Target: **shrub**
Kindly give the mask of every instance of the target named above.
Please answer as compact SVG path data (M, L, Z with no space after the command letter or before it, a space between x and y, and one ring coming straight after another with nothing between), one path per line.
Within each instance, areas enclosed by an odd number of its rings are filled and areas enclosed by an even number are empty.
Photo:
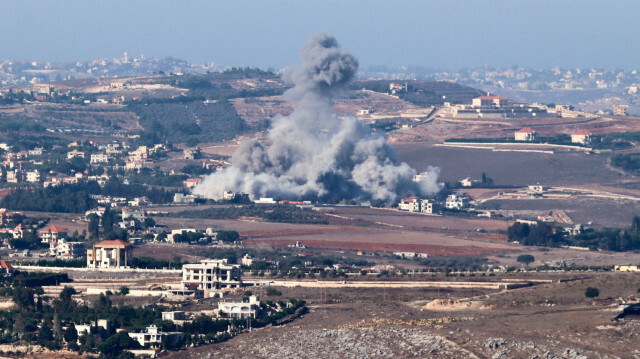
M597 288L593 287L587 287L585 291L585 296L588 298L594 298L599 296L599 291Z

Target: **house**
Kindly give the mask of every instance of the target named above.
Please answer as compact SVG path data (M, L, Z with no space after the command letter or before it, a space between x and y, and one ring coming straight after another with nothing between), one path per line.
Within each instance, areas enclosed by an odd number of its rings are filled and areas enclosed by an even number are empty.
M235 197L235 193L231 191L224 191L223 194L223 200L233 200Z
M13 266L9 263L4 260L0 260L0 274L1 272L3 276L7 276L12 275L15 270Z
M148 157L149 151L147 146L139 146L135 151L129 152L129 161L137 162L140 161L146 160Z
M197 233L197 230L192 228L188 229L178 229L172 230L170 234L167 235L167 237L166 241L169 243L175 243L174 238L175 235L182 235L186 233Z
M91 333L92 329L100 331L103 330L110 334L112 330L112 325L110 320L106 319L98 319L97 323L92 321L90 324L76 324L75 326L78 336L79 337Z
M24 180L24 173L17 169L12 171L7 171L6 176L7 182L10 183L16 183L23 182Z
M60 240L67 238L67 230L63 228L53 225L51 225L42 230L38 231L38 236L41 240L42 243L55 244Z
M532 141L534 140L536 135L536 131L528 127L525 127L515 132L515 140L518 141Z
M144 221L147 217L145 210L133 209L127 207L123 207L121 211L121 217L124 221L125 220L132 218L140 222L144 222Z
M459 210L464 208L468 206L468 198L465 194L461 193L453 193L455 194L450 194L446 199L445 203L445 207L448 209L455 209Z
M254 261L253 257L251 256L248 253L244 255L241 260L241 264L248 267L252 265Z
M613 111L613 115L618 116L627 116L628 114L628 106L624 105L614 104Z
M26 174L26 181L32 183L39 182L41 177L39 172L38 170L34 170L32 171L28 171Z
M102 217L102 216L106 210L106 207L99 207L96 209L89 210L85 212L85 220L89 221L88 220L88 216L92 214L94 214L98 216L98 217Z
M425 213L432 214L433 212L433 201L426 199L421 199L417 197L413 196L407 198L401 199L398 205L399 210L404 210L404 211Z
M87 268L130 268L133 257L133 245L120 239L115 240L105 240L98 243L94 244L92 249L87 250Z
M402 199L398 205L399 209L402 210L413 212L420 212L420 204L419 197L414 196Z
M195 201L198 197L197 195L189 194L186 195L182 193L175 193L174 196L173 202L176 203L194 203Z
M162 312L162 320L172 321L173 323L178 324L183 324L187 319L184 311L170 311L168 312Z
M198 147L196 147L192 149L185 149L183 150L184 158L187 160L193 160L201 157L201 149Z
M255 318L259 315L260 311L260 302L257 296L251 295L248 303L240 302L239 303L232 301L219 301L218 306L217 312L219 317L226 318L240 319L249 318Z
M234 288L242 285L240 266L233 264L228 264L226 259L218 260L208 259L202 261L198 264L186 264L182 266L183 273L183 277L181 282L184 289L213 290L225 288Z
M26 236L24 235L31 233L31 231L28 227L21 223L20 223L13 229L8 229L4 228L0 229L0 233L4 233L12 236L12 238L17 239L22 239Z
M585 145L591 142L592 138L592 134L590 131L586 130L583 129L571 134L571 142L574 143L579 143Z
M635 265L615 265L614 267L614 271L633 272L638 272L640 271L640 267Z
M185 187L190 188L190 189L193 188L202 182L202 179L200 178L190 178L183 181Z
M486 106L495 107L499 107L505 103L506 99L506 98L499 96L482 96L472 99L472 106L475 107L481 107Z
M102 163L107 163L109 160L108 155L103 152L100 152L96 154L92 154L90 158L90 162L91 164Z
M0 208L0 225L4 225L18 223L22 221L25 217L24 213L20 212L9 212L4 208Z
M85 153L83 151L79 151L76 149L73 150L67 153L67 158L68 160L73 158L76 157L84 158L85 157Z
M156 325L150 325L144 332L136 333L128 333L129 337L137 341L142 347L156 346L160 345L164 341L165 341L170 337L174 340L179 342L183 340L183 332L162 332Z
M34 149L30 150L27 151L30 156L37 156L42 155L43 151L43 147L35 147Z
M57 258L64 259L75 259L83 257L85 253L84 249L85 249L83 242L68 242L64 239L60 239L55 247L55 251L54 253Z

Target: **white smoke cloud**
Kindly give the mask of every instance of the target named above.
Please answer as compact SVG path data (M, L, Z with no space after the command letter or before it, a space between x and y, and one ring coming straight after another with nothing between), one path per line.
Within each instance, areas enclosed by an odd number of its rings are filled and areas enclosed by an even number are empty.
M221 199L224 191L248 193L252 198L269 197L284 199L303 199L336 202L348 200L364 203L374 200L389 203L397 201L400 196L415 195L430 195L440 190L437 180L439 169L430 167L429 174L418 183L412 181L416 171L405 163L398 164L395 152L383 137L371 135L368 127L354 119L338 120L331 107L331 100L341 94L356 72L358 65L357 59L338 45L334 37L324 34L319 34L312 37L300 50L301 64L285 71L284 80L293 85L284 95L295 103L294 111L288 116L276 119L267 135L271 143L268 149L256 141L246 141L234 152L229 168L208 175L201 184L194 188L193 193L215 199Z

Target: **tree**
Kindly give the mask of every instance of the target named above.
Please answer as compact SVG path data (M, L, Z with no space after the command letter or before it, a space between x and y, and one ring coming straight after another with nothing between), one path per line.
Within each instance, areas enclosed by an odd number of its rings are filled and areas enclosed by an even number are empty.
M74 343L76 342L78 338L78 334L74 324L72 322L65 331L63 335L64 339L67 343Z
M599 291L597 288L593 287L587 287L585 291L585 296L588 298L594 298L599 296Z
M91 239L98 239L99 235L99 216L94 213L92 213L87 217L89 220L88 227L88 231Z
M114 223L116 222L115 214L111 210L110 212L109 206L107 206L101 218L102 222L103 229L103 233L106 235L108 233L112 231Z
M54 339L53 332L48 322L44 322L41 327L38 333L38 341L41 345L45 345L46 344L50 341Z
M119 294L125 296L130 293L130 289L126 286L121 286L119 289Z
M139 347L139 343L130 337L126 331L122 331L111 336L97 347L98 351L99 351L108 357L115 357L119 354L126 349L135 349Z
M535 261L535 257L533 255L527 254L522 254L517 257L517 262L525 264L528 267L529 264L534 262Z
M216 235L216 239L219 240L226 242L233 242L238 240L239 238L239 233L236 231L218 231Z
M33 307L34 303L34 292L31 288L19 287L14 288L14 293L12 297L13 301L20 309L27 310L32 307Z

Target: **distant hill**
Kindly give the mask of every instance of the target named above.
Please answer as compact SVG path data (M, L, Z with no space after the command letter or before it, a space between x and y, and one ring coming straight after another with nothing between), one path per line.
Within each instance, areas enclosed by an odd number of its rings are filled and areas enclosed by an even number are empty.
M377 92L386 93L391 93L390 88L391 83L399 84L403 88L395 92L396 96L415 105L422 107L441 105L445 102L456 104L466 103L470 104L472 99L479 96L487 94L480 90L466 86L448 82L438 81L403 81L381 80L357 80L352 86L353 89L365 89Z

